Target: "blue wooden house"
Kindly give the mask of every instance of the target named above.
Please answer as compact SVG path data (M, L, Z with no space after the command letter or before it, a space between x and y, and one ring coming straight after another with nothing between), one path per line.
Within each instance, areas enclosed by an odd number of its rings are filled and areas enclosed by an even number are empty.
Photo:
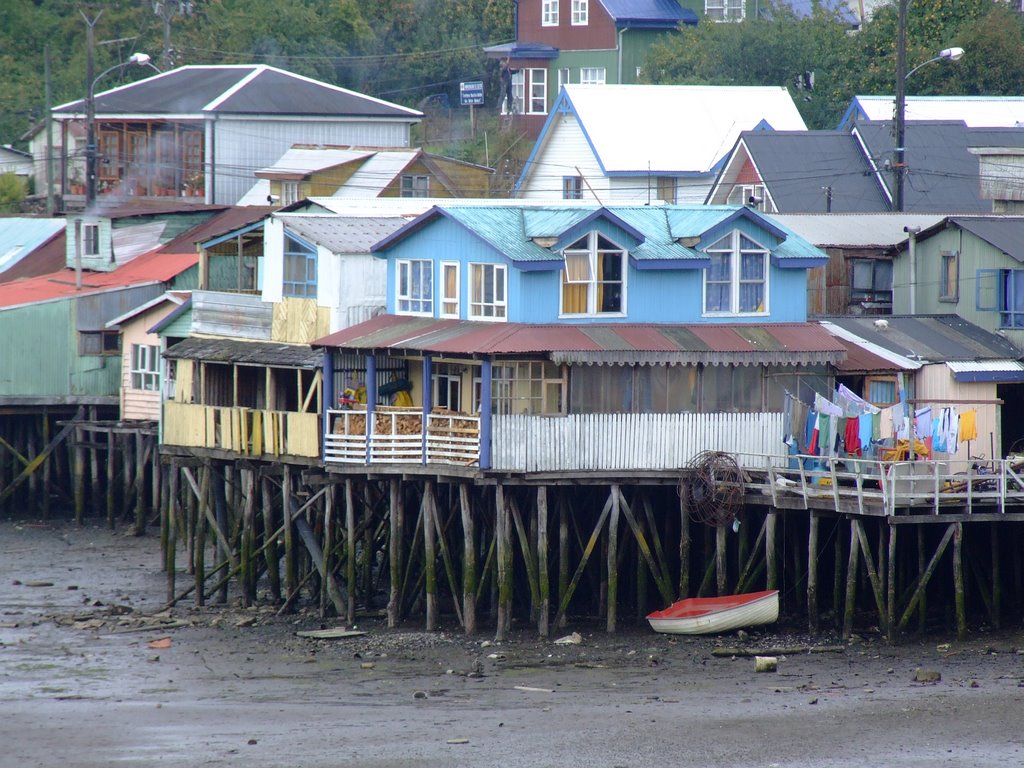
M806 317L806 270L824 263L826 254L752 208L730 206L438 205L373 247L388 266L387 314L320 339L314 345L326 348L325 402L339 405L326 414L325 463L441 463L526 471L678 468L702 450L713 449L749 454L777 453L781 448L781 412L785 391L830 391L830 365L846 354L839 343Z

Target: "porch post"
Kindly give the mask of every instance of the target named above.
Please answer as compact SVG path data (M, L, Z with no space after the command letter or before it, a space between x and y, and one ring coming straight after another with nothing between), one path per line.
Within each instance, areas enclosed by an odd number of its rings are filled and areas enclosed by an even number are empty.
M334 409L337 404L334 390L333 367L332 359L334 354L331 349L325 347L323 351L322 376L322 385L324 409L322 431L320 436L321 448L321 457L326 457L326 445L327 435L331 428L328 411Z
M366 421L367 425L366 454L366 465L372 464L372 444L374 431L373 427L375 406L377 397L376 355L371 352L366 357Z
M423 392L421 446L421 464L428 464L427 455L427 446L428 420L432 407L432 359L429 354L424 357L422 364L422 386Z
M492 398L491 380L492 364L489 358L482 359L481 374L480 434L480 454L479 465L481 469L491 469L491 439L492 419L491 396Z

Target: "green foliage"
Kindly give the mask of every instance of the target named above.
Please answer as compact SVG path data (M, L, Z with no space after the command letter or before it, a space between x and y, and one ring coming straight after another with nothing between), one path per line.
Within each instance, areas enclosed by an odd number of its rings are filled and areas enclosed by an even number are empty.
M26 194L26 190L25 183L17 176L13 173L0 174L0 211L7 212L17 212Z

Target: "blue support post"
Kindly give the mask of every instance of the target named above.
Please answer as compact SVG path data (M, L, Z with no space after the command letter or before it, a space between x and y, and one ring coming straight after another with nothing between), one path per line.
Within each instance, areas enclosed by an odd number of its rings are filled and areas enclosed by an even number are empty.
M377 396L376 356L372 353L366 356L366 421L367 425L366 460L367 465L372 464L372 445L373 435L374 413Z
M429 415L432 409L432 359L430 355L426 355L423 360L422 367L422 387L423 393L422 402L422 436L421 449L422 453L421 460L424 465L427 464L427 445L428 423Z
M492 383L491 379L492 365L490 359L483 359L481 369L481 392L480 415L480 458L479 465L481 469L491 469L491 450L492 408L491 401Z

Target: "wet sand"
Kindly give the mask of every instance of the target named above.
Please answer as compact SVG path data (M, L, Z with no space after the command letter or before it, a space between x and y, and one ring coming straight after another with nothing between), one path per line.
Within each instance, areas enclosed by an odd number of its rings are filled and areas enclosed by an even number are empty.
M582 642L571 646L538 641L530 628L516 628L510 641L499 645L460 634L454 620L441 632L388 631L378 617L357 622L365 637L308 640L295 632L340 625L308 611L278 618L275 608L240 609L234 602L196 610L189 601L159 615L166 589L155 536L136 538L90 525L0 521L0 768L30 766L340 766L651 766L953 766L1024 765L1024 632L974 632L965 643L937 634L891 647L869 634L839 651L781 656L777 673L754 673L754 658L713 656L718 646L830 645L835 638L807 638L782 626L745 638L670 638L635 626L610 637L597 626L571 623L559 636L579 631ZM914 682L917 668L940 673L937 683Z

